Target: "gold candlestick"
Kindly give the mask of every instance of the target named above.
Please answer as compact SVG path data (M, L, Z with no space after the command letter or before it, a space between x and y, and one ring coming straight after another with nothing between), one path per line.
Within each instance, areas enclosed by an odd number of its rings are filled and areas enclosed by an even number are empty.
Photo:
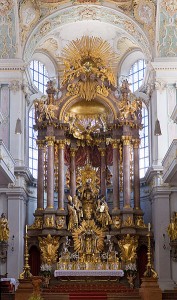
M147 254L148 262L146 266L146 270L144 274L144 277L149 277L158 278L158 274L156 272L153 268L151 262L151 237L150 239L151 235L150 228L150 223L148 223L148 232L147 236L148 240L148 249Z
M24 266L23 271L20 275L19 278L22 279L28 279L33 276L32 275L30 272L30 267L28 263L29 256L28 251L28 244L27 239L29 238L27 234L27 226L26 224L25 237L24 235L25 246L24 261Z

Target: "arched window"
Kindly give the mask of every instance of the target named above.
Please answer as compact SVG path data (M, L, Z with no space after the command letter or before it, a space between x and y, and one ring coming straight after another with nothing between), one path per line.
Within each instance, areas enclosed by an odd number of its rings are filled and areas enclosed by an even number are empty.
M128 80L130 84L130 88L132 92L134 92L139 89L139 88L142 84L143 78L144 80L145 70L146 67L145 60L143 59L139 60L137 60L131 67L130 71L129 72L129 80Z
M140 169L140 178L142 178L144 177L147 170L149 166L149 144L148 123L148 111L146 107L142 107L142 123L143 127L141 131L140 132L140 137L141 141L140 146L140 159L139 163Z
M35 123L35 110L33 104L29 112L29 168L32 174L35 179L37 178L38 160L38 149L36 143L37 136L37 132L33 130L33 126ZM48 80L48 73L44 64L39 61L35 60L33 60L30 64L30 69L32 77L33 82L36 87L38 91L44 94L46 93L46 85Z
M37 131L34 131L33 126L35 123L35 110L33 105L29 113L29 168L31 173L35 179L37 178L38 160L38 151L36 143L37 133Z
M140 146L140 159L139 163L140 169L140 178L143 178L149 166L149 145L148 124L148 112L147 108L143 105L142 112L142 123L143 127L141 131L140 132L140 137L141 141ZM133 93L139 89L142 84L145 74L146 64L144 59L140 59L135 62L132 65L129 72L129 77L130 89Z
M48 80L48 73L44 64L39 61L35 60L33 60L32 62L31 60L30 67L31 73L33 82L35 86L36 86L38 90L44 94L46 93L46 85Z

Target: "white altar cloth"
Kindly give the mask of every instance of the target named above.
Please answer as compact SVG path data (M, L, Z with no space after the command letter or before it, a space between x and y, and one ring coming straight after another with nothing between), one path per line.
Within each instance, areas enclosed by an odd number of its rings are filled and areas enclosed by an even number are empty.
M124 275L124 271L122 270L55 270L54 273L54 277L71 276L101 276L118 277L123 277Z
M16 281L15 278L1 278L0 281L9 281L10 283L11 284L16 285Z

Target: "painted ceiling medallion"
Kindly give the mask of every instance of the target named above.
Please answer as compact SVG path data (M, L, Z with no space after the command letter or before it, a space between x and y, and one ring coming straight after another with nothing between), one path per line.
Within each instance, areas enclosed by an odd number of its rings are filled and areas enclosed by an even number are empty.
M111 91L111 90L115 90L116 83L115 78L113 71L113 67L116 59L115 55L108 42L96 37L83 36L82 38L71 42L68 46L63 49L62 56L63 69L62 72L62 88L67 90L67 95L70 96L77 95L86 101L90 101L96 98L97 94L107 97Z

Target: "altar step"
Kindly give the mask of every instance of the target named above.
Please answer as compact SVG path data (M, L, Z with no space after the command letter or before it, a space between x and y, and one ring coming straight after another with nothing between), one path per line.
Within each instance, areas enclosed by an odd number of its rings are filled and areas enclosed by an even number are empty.
M44 300L84 300L141 300L141 299L138 292L135 294L134 292L133 295L116 295L115 293L107 294L89 293L85 293L63 294L56 294L46 293L42 293L42 296Z
M164 291L162 295L162 299L165 300L177 300L177 290L167 290L169 291Z

